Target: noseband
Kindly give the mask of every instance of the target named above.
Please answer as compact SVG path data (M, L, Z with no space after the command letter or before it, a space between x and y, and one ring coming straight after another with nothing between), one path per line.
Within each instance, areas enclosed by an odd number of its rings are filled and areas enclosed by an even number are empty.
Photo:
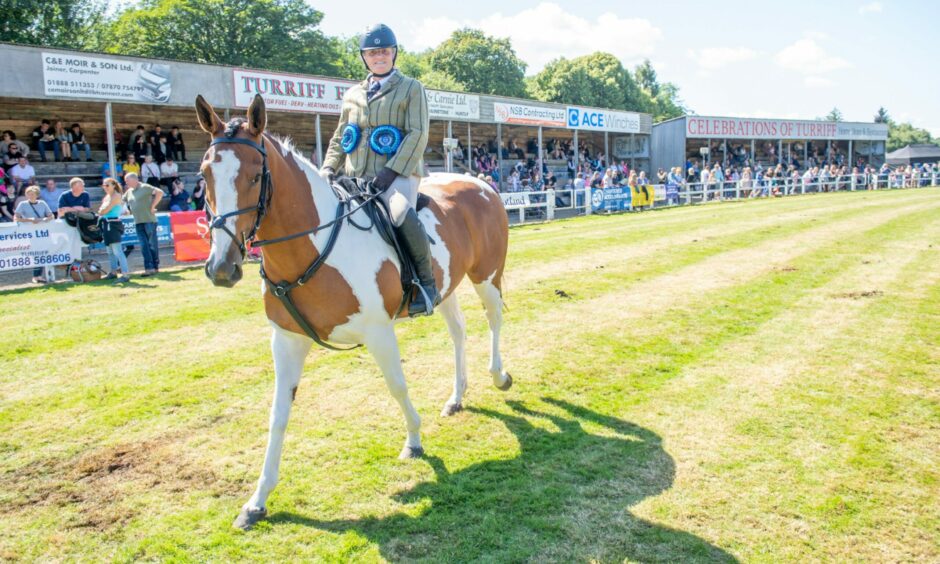
M263 159L262 163L261 184L259 199L256 205L240 209L217 216L206 205L206 212L210 222L210 235L213 229L221 229L237 244L242 256L246 256L247 250L246 243L253 240L269 205L271 197L271 177L267 162L267 157L263 138L260 145L249 139L221 137L212 140L209 145L210 147L221 144L240 144L247 145L255 149L261 154ZM256 211L256 217L251 231L245 236L243 232L241 239L226 226L227 219Z

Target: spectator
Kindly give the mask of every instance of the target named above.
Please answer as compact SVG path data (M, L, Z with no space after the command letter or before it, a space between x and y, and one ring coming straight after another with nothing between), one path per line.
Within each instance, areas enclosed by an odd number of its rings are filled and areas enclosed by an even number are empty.
M5 163L11 144L16 145L17 149L17 153L10 165L15 164L19 155L28 156L29 150L28 146L20 140L17 140L14 132L10 130L5 130L2 134L2 143L0 143L0 157L2 157Z
M141 167L134 154L128 154L126 158L127 159L123 166L123 175L131 172L140 175L141 171Z
M24 155L18 158L18 164L12 167L9 172L13 185L18 189L23 186L31 184L35 179L36 173L34 168L29 164L28 160Z
M40 193L40 197L49 207L53 214L57 214L59 205L59 200L63 191L57 187L55 180L50 178L46 180L44 189Z
M9 143L3 161L3 167L8 174L10 173L10 169L19 163L20 158L25 158L27 154L22 152L19 145L15 141Z
M159 184L161 178L159 165L155 163L152 156L146 155L144 158L144 163L141 167L140 177L144 183L153 184Z
M186 161L185 148L183 137L178 126L174 125L167 137L168 155L174 159L172 160L179 160ZM461 151L461 161L463 154Z
M203 210L205 207L206 190L207 182L201 175L197 181L194 189L193 196L194 210Z
M90 145L87 141L85 134L78 123L72 123L69 134L69 139L72 149L72 154L77 161L80 151L84 150L87 163L88 162L92 162Z
M183 181L179 178L175 178L172 183L170 189L170 204L169 208L171 212L190 211L190 206L191 198L189 192L185 189Z
M120 184L115 178L106 178L102 184L105 195L99 208L98 213L104 227L104 241L106 245L110 263L110 272L104 279L115 280L115 283L124 283L129 282L129 270L127 260L122 247L121 239L123 232L123 224L120 218L124 210L124 206ZM121 273L120 278L116 272L120 269Z
M125 177L127 187L124 198L134 218L136 232L140 243L146 271L140 276L145 277L151 276L159 272L159 256L157 230L156 208L163 196L163 191L149 184L141 182L136 174L128 173Z
M52 149L57 162L61 160L61 154L58 142L55 137L55 133L50 124L49 120L43 119L41 123L32 133L34 143L39 152L41 161L46 163L46 150Z
M143 125L138 125L136 131L131 136L129 143L129 151L134 154L138 162L143 162L145 157L149 154L149 147Z
M15 209L14 217L16 222L37 223L54 220L54 216L51 210L45 201L39 199L40 194L40 190L38 186L30 186L25 189L26 198L17 205ZM33 276L32 281L35 283L45 283L46 281L42 276L42 267L33 268Z
M14 200L13 196L11 196L6 185L0 184L0 223L6 223L15 221L13 212L14 210L13 206Z
M116 158L122 161L126 160L128 148L124 141L123 135L116 126L112 128L112 135L115 145L114 149Z
M177 165L172 158L167 158L160 166L160 183L166 187L165 192L169 192L173 183L179 176L179 170Z
M106 160L102 164L101 172L102 180L113 177L118 178L122 178L124 174L122 163L118 161L115 164L116 171L114 174L110 169L110 161Z
M166 160L167 152L167 136L162 130L160 125L156 123L154 130L149 134L148 138L149 152L157 163L161 164Z
M72 158L71 147L69 140L69 136L68 132L64 127L61 121L57 120L54 126L54 133L55 139L59 146L64 161L68 162L76 160Z
M58 203L58 213L60 218L70 211L75 213L89 211L91 206L89 194L84 189L84 181L78 177L74 177L69 181L70 192L64 192L60 197Z

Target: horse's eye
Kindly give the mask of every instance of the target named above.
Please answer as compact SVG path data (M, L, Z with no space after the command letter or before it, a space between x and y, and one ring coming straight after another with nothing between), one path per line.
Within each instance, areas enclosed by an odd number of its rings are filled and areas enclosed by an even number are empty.
M261 180L261 175L260 173L254 177L253 182L254 183L256 184L257 183Z

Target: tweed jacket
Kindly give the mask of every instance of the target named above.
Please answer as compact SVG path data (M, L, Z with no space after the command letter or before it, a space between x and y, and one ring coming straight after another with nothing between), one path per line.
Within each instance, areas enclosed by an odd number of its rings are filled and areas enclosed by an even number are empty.
M371 100L367 100L368 79L348 89L344 96L339 122L336 130L330 141L323 165L339 172L343 169L347 176L374 178L381 169L387 166L402 176L424 176L423 155L427 145L429 129L429 116L425 89L418 80L405 76L396 69ZM370 149L369 138L373 129L382 125L396 126L403 135L401 145L393 155L381 155ZM341 146L343 131L349 123L357 124L363 134L354 151L346 154Z

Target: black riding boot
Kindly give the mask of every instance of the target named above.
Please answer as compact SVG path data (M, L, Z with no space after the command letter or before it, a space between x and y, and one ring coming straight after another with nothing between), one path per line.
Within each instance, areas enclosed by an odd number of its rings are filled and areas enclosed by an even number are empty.
M409 209L401 226L395 228L397 235L414 262L419 285L411 300L408 312L409 316L429 315L433 312L433 308L441 302L441 296L437 288L433 274L429 241L425 230L414 209Z

